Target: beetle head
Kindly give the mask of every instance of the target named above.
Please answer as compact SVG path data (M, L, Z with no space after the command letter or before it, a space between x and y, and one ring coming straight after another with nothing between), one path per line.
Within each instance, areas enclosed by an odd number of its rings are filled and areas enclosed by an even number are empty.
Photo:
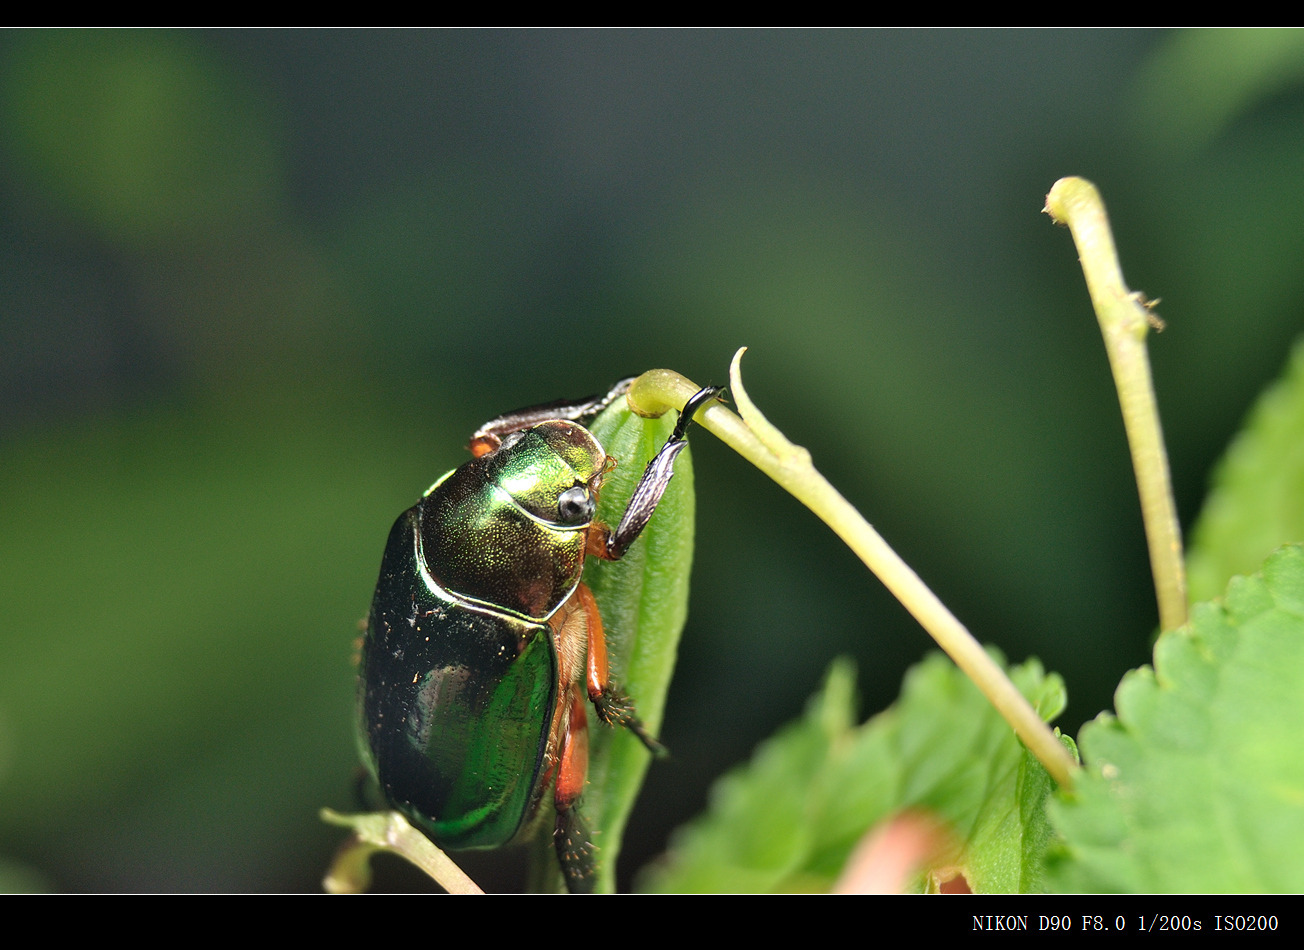
M595 493L606 466L606 453L594 436L584 426L565 420L552 420L509 436L490 458L487 471L488 478L509 495L522 508L544 521L567 526L579 526L591 522L596 505Z

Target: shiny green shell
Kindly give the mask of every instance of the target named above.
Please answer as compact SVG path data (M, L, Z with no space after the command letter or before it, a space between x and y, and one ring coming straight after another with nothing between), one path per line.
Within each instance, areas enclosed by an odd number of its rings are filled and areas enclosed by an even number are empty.
M580 487L587 493L607 462L602 448L586 428L556 420L510 436L496 452L474 459L440 479L419 503L399 517L389 536L364 641L359 686L359 736L364 758L389 802L448 849L497 847L514 837L538 801L549 731L557 700L557 658L546 620L571 596L580 580L592 507L564 515L558 505L563 492Z

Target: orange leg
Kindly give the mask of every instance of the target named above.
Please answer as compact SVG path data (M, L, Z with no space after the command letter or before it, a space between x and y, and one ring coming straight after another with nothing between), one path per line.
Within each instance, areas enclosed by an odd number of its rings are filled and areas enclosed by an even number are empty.
M555 800L558 810L569 809L581 796L586 780L588 760L588 735L587 718L582 695L576 687L571 689L569 725L563 738L555 795Z
M608 684L609 672L604 629L599 610L592 592L585 584L581 583L577 588L575 596L587 620L587 643L586 688L590 700L597 704Z
M559 769L554 793L556 810L554 833L554 847L570 893L588 893L593 890L596 874L596 849L577 805L586 781L588 754L588 736L584 697L576 685L570 689L570 716L562 741Z
M585 698L591 699L600 718L609 725L622 725L630 729L654 752L664 751L636 716L627 697L610 683L604 630L597 603L590 589L581 582L571 600L549 620L558 654L560 688L549 747L549 764L544 776L544 786L556 779L553 790L555 806L554 845L569 891L576 893L591 891L596 881L596 850L581 813L580 800L585 786L588 761L588 731Z
M570 738L572 715L575 706L572 688L583 679L587 652L587 629L589 618L581 600L573 596L549 620L558 662L558 691L545 758L545 767L541 787L548 788L557 776ZM580 722L586 724L583 707L580 702ZM581 768L578 775L581 786L586 768Z
M587 643L586 690L601 720L610 725L629 728L650 751L659 756L667 754L665 747L650 734L635 712L632 702L627 695L610 681L604 630L599 610L591 590L582 582L576 590L575 599L587 618Z

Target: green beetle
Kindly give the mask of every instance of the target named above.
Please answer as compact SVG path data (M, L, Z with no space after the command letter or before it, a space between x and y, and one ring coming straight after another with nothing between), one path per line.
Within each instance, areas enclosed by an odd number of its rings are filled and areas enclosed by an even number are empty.
M554 842L568 888L574 893L593 889L595 850L577 804L586 777L588 753L586 697L604 722L630 728L653 753L665 751L640 722L627 696L609 679L601 617L592 594L581 579L586 555L619 560L649 521L673 474L674 460L686 446L685 431L695 412L721 390L704 388L685 406L670 438L648 465L614 531L594 518L596 496L613 462L584 424L626 393L632 380L623 380L604 397L546 404L503 415L477 430L468 445L475 458L439 479L416 505L401 515L390 532L362 646L358 694L359 738L365 763L387 801L441 846L451 850L500 847L524 832L550 789L555 802Z

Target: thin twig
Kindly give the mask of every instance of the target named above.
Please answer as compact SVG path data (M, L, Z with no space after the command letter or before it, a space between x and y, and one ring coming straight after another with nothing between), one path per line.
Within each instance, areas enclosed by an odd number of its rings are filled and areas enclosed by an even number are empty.
M321 817L327 823L352 829L353 833L341 848L323 882L324 889L331 893L359 893L367 890L371 883L370 858L378 850L390 851L411 862L452 894L479 894L484 893L449 857L396 811L344 815L322 808Z
M1157 321L1142 293L1130 291L1124 282L1108 218L1098 190L1091 182L1070 176L1056 181L1046 199L1045 210L1056 223L1067 225L1072 234L1105 343L1120 402L1138 486L1162 629L1174 629L1187 623L1188 599L1180 529L1173 499L1168 461L1161 429L1145 341L1146 333Z
M845 498L814 468L808 450L791 443L753 404L742 386L739 366L744 347L735 355L730 374L730 391L743 417L714 402L698 412L696 420L795 497L832 528L906 608L983 693L1060 785L1070 788L1077 765L1072 756L992 658L914 572ZM632 409L643 415L653 416L683 405L699 388L676 372L654 369L636 379L627 397Z

